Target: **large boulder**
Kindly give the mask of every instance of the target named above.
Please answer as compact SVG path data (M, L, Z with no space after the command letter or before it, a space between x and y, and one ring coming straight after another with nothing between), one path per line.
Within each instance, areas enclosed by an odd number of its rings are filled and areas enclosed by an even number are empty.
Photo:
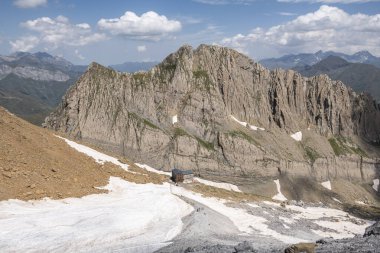
M377 221L377 222L370 226L366 228L364 235L364 237L375 235L373 236L379 236L380 234L380 221Z

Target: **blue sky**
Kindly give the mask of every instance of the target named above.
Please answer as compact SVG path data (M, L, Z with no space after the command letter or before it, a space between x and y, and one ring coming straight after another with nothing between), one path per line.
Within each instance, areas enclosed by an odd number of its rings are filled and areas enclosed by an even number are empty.
M86 64L94 60L105 65L131 61L159 61L182 45L189 44L195 47L202 43L215 44L232 47L256 59L275 57L290 53L311 52L331 50L352 53L362 50L367 50L380 57L380 0L201 0L110 0L106 1L74 0L2 0L0 4L0 54L7 55L16 51L42 51L61 56L77 64Z

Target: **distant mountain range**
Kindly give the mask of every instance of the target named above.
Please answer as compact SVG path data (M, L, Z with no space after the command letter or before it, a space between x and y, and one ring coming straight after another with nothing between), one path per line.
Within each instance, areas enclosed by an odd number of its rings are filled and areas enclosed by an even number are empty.
M153 67L159 63L157 62L151 61L149 62L126 62L121 64L111 65L109 67L115 70L122 72L130 72L145 71L149 70Z
M18 52L8 56L0 56L0 105L3 106L13 113L35 124L41 124L46 116L55 108L67 90L86 69L86 66L78 66L73 64L61 57L53 56L47 53L41 52L36 53Z
M322 74L327 74L331 79L336 80L340 80L344 83L352 88L356 91L360 92L364 91L370 94L375 99L380 102L380 68L374 66L369 64L359 63L351 63L337 56L328 56L328 57L315 64L311 66L297 66L292 68L297 71L303 75L308 77L317 75Z
M8 56L0 56L0 105L8 109L9 111L34 124L41 125L46 117L58 104L67 90L87 68L86 66L75 65L61 57L53 56L44 52L32 53L22 52L18 52ZM141 70L148 70L154 66L157 62L127 62L122 64L111 66L116 70L123 72L135 72Z
M313 65L330 56L337 56L349 62L354 63L363 63L370 64L375 66L380 67L380 57L373 56L372 54L367 51L361 51L356 53L352 55L330 51L322 52L324 51L319 51L315 53L310 53L294 54L286 55L279 58L274 58L264 59L260 61L260 64L270 69L280 68L287 69L291 69L297 67L309 65L309 66Z

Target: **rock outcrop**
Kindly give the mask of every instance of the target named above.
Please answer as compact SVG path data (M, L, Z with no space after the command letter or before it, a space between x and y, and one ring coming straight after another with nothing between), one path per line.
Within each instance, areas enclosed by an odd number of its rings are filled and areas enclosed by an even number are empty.
M365 94L357 94L339 81L333 81L325 75L306 78L291 70L278 70L270 71L243 55L231 49L215 46L202 45L194 50L189 46L182 47L148 72L120 73L93 62L75 85L68 91L59 107L45 121L46 127L60 131L129 157L136 161L147 163L157 168L168 170L174 166L185 169L191 169L202 176L217 177L272 178L280 175L311 176L318 180L341 178L352 180L369 181L376 177L380 166L376 160L368 157L377 157L379 151L374 145L380 144L380 106ZM302 140L298 141L289 136L300 131Z

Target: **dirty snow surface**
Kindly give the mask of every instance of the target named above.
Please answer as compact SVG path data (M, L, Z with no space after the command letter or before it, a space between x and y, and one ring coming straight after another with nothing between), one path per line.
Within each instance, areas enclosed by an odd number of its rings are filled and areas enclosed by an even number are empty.
M230 191L241 192L237 186L232 184L227 183L223 183L215 182L203 179L196 177L195 176L194 181L217 188L228 190Z
M379 179L374 179L373 182L373 189L376 191L380 190L379 189Z
M332 190L331 183L330 181L324 181L326 182L322 182L321 185L327 189L330 190Z
M215 198L205 197L198 193L196 193L178 186L172 186L172 190L173 194L190 199L202 204L226 217L231 220L241 233L240 236L253 240L258 245L257 241L264 241L273 243L278 242L289 244L304 242L312 242L324 237L332 237L336 239L352 237L363 234L367 226L371 224L370 222L352 217L347 213L339 210L323 207L312 207L292 205L287 205L285 209L277 203L267 201L242 204L232 204L225 200Z
M273 195L272 199L280 201L285 201L288 199L282 194L281 189L281 188L279 180L278 179L273 181L275 182L277 189L278 193L274 196Z
M300 131L298 132L297 132L291 135L292 138L297 141L302 141L302 132Z
M164 246L174 237L181 232L182 226L181 219L192 211L192 207L170 193L170 188L169 184L160 185L146 184L139 185L116 178L111 177L109 183L105 188L111 191L107 194L90 195L82 198L72 198L61 200L51 200L47 199L27 202L14 200L0 202L0 252L32 252L37 249L41 251L68 252L100 252L109 251L136 252L151 252Z

